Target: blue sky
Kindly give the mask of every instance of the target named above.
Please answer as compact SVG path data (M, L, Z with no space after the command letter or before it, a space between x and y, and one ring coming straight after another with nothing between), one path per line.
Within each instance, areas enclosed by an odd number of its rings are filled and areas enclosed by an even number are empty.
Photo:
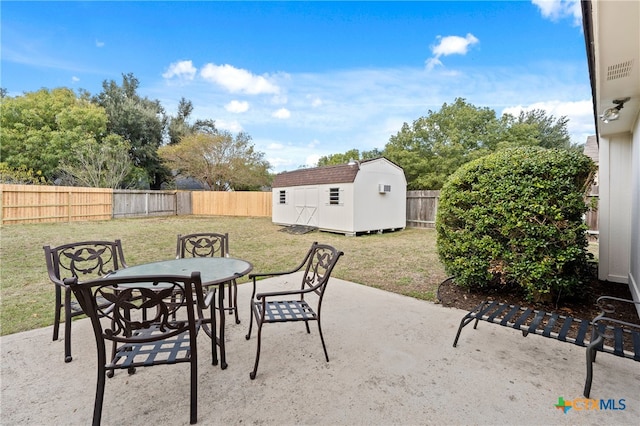
M585 48L578 1L569 0L500 1L330 2L207 2L15 2L2 0L1 5L1 64L0 85L13 96L43 88L69 87L99 94L106 79L121 83L122 74L133 73L140 83L138 94L159 100L168 114L175 114L180 97L193 101L193 118L214 119L219 129L247 132L276 172L314 165L320 156L347 151L381 149L402 126L461 97L476 106L516 114L522 109L542 108L556 117L567 116L573 143L582 143L595 132Z

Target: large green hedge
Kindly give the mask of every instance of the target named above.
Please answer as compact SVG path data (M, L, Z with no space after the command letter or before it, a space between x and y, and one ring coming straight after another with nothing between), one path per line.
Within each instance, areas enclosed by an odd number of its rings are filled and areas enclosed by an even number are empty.
M589 158L581 153L563 150L529 147L503 150L463 165L450 177L441 190L436 223L438 253L448 272L455 276L456 283L465 287L518 286L523 288L526 296L532 299L558 298L579 292L587 277L589 255L587 249L586 226L582 217L587 210L585 195L592 182L596 166Z

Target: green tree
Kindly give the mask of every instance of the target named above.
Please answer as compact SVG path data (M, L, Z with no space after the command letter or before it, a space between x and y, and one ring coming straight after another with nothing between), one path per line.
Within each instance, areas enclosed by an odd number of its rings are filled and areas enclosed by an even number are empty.
M160 147L159 153L169 167L181 176L193 178L212 190L220 191L239 190L255 190L270 184L269 164L264 158L264 154L254 150L250 136L241 132L234 137L230 132L224 131L211 132L206 130L196 132L182 138L179 143Z
M98 141L106 134L107 116L104 109L92 103L85 97L77 97L72 90L65 88L45 89L14 97L3 97L0 106L0 145L2 149L2 160L8 168L16 170L22 168L31 169L38 175L50 181L54 180L61 159L73 157L82 146Z
M429 111L428 115L415 120L410 127L406 122L396 136L391 137L384 151L385 157L403 167L408 183L408 189L440 189L448 176L464 163L480 157L494 150L498 143L500 132L500 123L492 109L480 108L467 103L464 99L459 98L451 105L444 103L440 111Z
M168 128L169 144L176 144L180 142L181 138L193 132L193 127L189 125L188 120L193 110L192 102L185 99L186 98L181 98L178 107L177 113L175 117L170 117L168 123Z
M46 180L42 175L37 173L32 169L27 169L26 166L20 166L17 168L10 168L5 162L0 162L0 183L9 184L45 184Z
M61 178L64 184L75 186L95 187L116 189L132 186L131 177L135 176L133 163L128 153L130 149L129 144L123 140L120 136L112 134L106 138L101 143L91 142L83 146L71 157L63 159L60 164Z
M159 101L141 97L136 93L140 82L130 73L123 76L122 85L118 86L113 80L103 82L103 91L95 97L94 101L105 109L109 118L107 130L121 136L131 147L129 152L135 167L139 167L145 170L148 183L151 189L160 189L162 183L170 178L170 172L162 163L157 151L162 143L167 120L164 110Z
M336 165L341 164L347 163L352 160L361 161L369 159L378 158L383 156L383 152L375 148L370 151L363 151L362 153L357 149L353 149L349 150L342 154L331 154L327 156L320 157L318 161L318 166Z
M453 104L444 104L439 111L429 111L427 115L416 120L411 125L404 123L400 131L390 138L383 152L385 157L403 167L407 179L408 189L440 189L448 177L463 164L500 149L523 146L537 146L545 148L576 149L570 142L567 126L568 119L564 117L557 119L548 115L542 110L534 110L520 113L518 117L508 114L498 118L492 109L473 106L463 99L457 98Z
M506 114L501 118L504 131L501 138L501 147L516 146L538 146L550 149L554 148L561 149L575 149L576 147L571 144L570 137L567 127L568 118L564 116L556 119L552 116L548 116L544 110L537 109L526 112L522 110L517 118L510 114Z

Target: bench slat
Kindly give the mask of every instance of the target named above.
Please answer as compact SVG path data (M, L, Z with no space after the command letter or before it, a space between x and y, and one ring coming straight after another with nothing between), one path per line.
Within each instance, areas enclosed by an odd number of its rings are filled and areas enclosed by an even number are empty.
M559 316L557 313L553 313L549 321L542 334L545 337L550 337L551 332Z
M567 341L566 336L570 328L572 321L573 323L573 318L569 317L567 317L560 331L558 336L558 340L563 341Z
M590 322L585 320L581 320L580 328L579 328L576 340L574 343L580 346L586 346L585 339L588 330L590 325Z
M499 315L506 309L508 308L508 305L500 304L496 310L487 318L487 321L492 322L494 322L494 319Z
M527 308L524 312L513 325L513 328L519 329L526 320L530 315L533 310L531 308Z
M505 326L508 324L511 319L520 309L520 307L516 305L514 305L509 312L503 319L500 323L500 325Z
M546 313L543 311L538 311L528 330L529 333L535 333L538 326L544 317Z

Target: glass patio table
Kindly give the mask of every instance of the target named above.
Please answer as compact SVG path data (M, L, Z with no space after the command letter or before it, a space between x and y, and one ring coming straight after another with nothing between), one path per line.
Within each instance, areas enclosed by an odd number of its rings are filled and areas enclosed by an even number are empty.
M224 332L225 326L225 319L223 302L224 296L224 286L232 280L244 276L254 268L251 263L241 259L220 257L197 257L195 258L183 258L160 261L128 267L113 272L108 276L120 276L118 277L149 275L189 275L193 272L200 272L202 285L206 288L214 285L218 285L218 309L220 313L218 332L213 328L203 327L208 336L215 341L220 350L220 364L222 369L227 369ZM209 323L215 323L215 318L205 319L199 308L199 315ZM217 357L214 352L214 366L217 362Z

